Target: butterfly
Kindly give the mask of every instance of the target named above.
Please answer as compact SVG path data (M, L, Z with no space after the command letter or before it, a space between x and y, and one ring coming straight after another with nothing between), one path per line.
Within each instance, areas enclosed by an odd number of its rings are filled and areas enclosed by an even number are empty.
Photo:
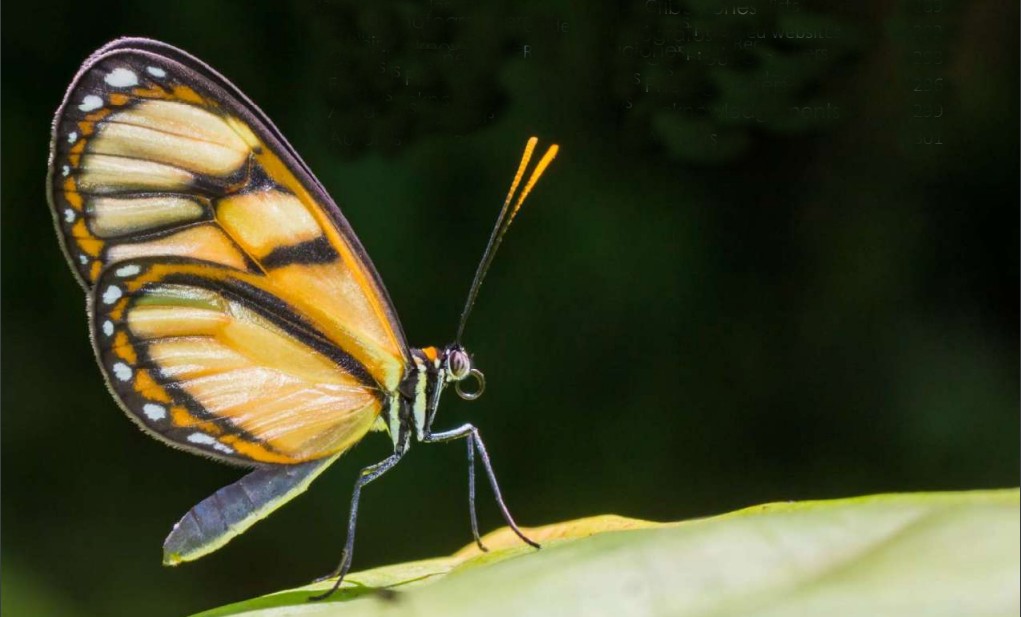
M497 248L530 191L556 155L559 147L552 144L523 183L537 140L529 140L471 286L454 342L443 347L409 348L388 293L358 238L320 182L265 114L235 86L204 62L166 43L142 38L118 38L99 49L84 62L70 86L54 120L46 191L61 246L86 296L91 341L106 384L123 411L147 433L172 446L254 470L196 505L177 522L164 544L164 564L175 565L213 552L298 494L339 457L372 430L389 433L394 453L360 472L352 494L345 543L329 594L337 589L351 566L359 500L363 487L393 468L415 443L467 441L470 525L481 549L475 507L475 455L481 461L504 519L524 542L539 547L519 529L504 502L484 444L473 424L434 432L433 423L442 393L450 384L464 400L481 396L486 381L461 343L466 322Z

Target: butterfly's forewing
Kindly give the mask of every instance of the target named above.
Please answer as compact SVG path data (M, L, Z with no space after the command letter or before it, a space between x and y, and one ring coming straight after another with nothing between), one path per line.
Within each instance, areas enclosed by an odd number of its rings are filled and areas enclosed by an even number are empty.
M55 119L49 177L50 202L68 259L83 286L90 289L109 265L142 257L183 257L215 263L237 271L263 277L276 296L365 368L380 389L394 391L409 361L405 339L384 287L360 244L335 204L267 118L231 84L197 59L162 43L140 39L121 39L102 48L85 63L74 80Z

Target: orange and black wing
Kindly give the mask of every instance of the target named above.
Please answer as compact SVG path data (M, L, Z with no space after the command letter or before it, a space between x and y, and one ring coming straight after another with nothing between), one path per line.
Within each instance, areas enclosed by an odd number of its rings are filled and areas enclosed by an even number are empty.
M331 456L361 438L401 379L410 361L402 329L377 273L337 206L272 123L240 91L207 65L171 46L144 39L120 39L102 48L87 60L72 83L54 121L48 185L49 200L65 253L82 286L90 293L93 334L101 366L121 405L146 429L175 444L224 459L252 463L292 463Z
M148 257L123 261L104 270L92 291L92 334L96 353L111 389L142 427L168 442L216 458L240 462L291 464L313 460L345 451L369 431L386 402L370 374L352 356L327 337L283 299L280 290L265 277L198 260Z

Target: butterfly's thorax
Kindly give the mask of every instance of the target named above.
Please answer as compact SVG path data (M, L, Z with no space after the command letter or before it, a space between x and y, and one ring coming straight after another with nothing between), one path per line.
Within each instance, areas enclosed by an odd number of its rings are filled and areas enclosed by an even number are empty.
M390 395L388 403L384 409L384 419L394 443L395 450L402 452L409 448L413 437L415 441L422 441L428 433L439 402L440 395L447 382L447 376L443 360L444 351L432 346L411 350L412 363L396 391Z

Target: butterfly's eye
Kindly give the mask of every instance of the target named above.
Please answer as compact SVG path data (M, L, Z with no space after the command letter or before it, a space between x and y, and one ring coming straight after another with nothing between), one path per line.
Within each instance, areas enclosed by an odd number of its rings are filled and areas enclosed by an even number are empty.
M461 347L453 347L447 353L445 363L449 381L454 382L454 389L461 398L471 401L480 397L484 391L485 383L484 375L479 370L472 367L471 360L468 354ZM469 383L468 377L473 377L477 384L476 390L466 390L462 388L463 384Z
M466 378L471 371L471 361L467 353L461 349L452 349L447 356L447 368L451 381L460 381Z

